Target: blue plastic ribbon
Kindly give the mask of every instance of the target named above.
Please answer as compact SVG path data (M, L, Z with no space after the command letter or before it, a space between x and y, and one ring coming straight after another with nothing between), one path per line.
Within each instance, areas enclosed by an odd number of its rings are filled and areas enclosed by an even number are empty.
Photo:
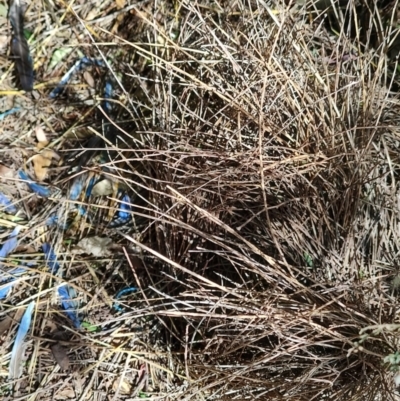
M50 197L51 193L51 192L48 188L38 184L29 178L27 174L24 171L20 170L18 172L20 178L26 182L26 183L33 192L45 198Z
M119 299L123 296L130 294L137 291L138 289L135 287L126 287L118 292L115 297L115 299ZM115 302L113 306L116 311L123 312L124 310L125 309L121 307L118 302Z
M32 301L27 308L21 320L13 346L9 368L9 379L17 379L20 375L22 365L22 359L24 348L24 341L27 334L30 328L31 322L32 313L35 305L35 301Z

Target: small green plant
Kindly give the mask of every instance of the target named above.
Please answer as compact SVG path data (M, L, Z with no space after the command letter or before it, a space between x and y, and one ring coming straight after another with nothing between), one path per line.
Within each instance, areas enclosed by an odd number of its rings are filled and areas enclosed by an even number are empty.
M312 256L306 252L304 252L304 256L303 254L304 260L308 268L312 269L314 267L313 260Z
M392 371L399 371L400 369L400 354L397 350L395 353L387 355L384 359L384 363L388 363L390 365L389 369Z

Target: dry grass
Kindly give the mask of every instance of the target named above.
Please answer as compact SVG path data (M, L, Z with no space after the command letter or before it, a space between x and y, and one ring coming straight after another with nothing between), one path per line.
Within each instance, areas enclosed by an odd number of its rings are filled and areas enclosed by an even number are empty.
M109 145L112 158L103 174L124 185L131 196L136 224L119 229L108 229L105 223L119 206L110 198L87 205L96 216L95 225L79 218L67 232L43 226L51 210L68 211L66 195L71 182L64 167L51 169L48 181L61 192L53 199L40 199L26 191L24 183L2 179L0 189L18 204L25 222L20 251L12 260L27 258L36 262L31 274L20 279L3 305L3 317L8 319L32 298L38 300L27 348L28 363L14 395L18 399L132 400L141 397L166 400L397 400L393 378L398 364L383 361L398 350L398 262L400 230L398 169L399 165L400 106L395 52L399 37L397 0L378 10L366 1L341 7L335 3L326 14L310 1L306 7L257 1L192 1L130 2L118 11L118 3L78 4L53 3L51 12L35 2L27 12L27 25L34 33L32 46L37 74L36 100L27 95L15 96L11 61L2 70L1 88L5 110L13 103L26 107L18 118L10 116L1 123L0 142L3 146L2 162L15 170L23 166L35 151L34 127L43 125L53 148L67 160L88 134L101 133L105 119L99 108L105 71L88 69L97 84L95 90L87 86L89 78L77 73L65 96L53 101L47 100L48 88L79 58L76 48L88 56L107 59L115 83L116 125L120 126L118 143ZM54 289L61 281L47 272L40 246L45 241L52 242L63 268L63 277L79 292L84 318L102 330L97 333L74 329L61 310ZM104 259L72 252L76 242L90 234L113 237L113 252ZM5 379L19 316L2 327L1 366L4 396L11 396ZM72 367L63 372L50 355L50 346L59 339L67 346ZM124 314L112 310L113 297L122 287L135 285L140 292L127 298ZM48 69L53 50L67 46L75 49L53 71ZM99 175L99 163L93 163L86 169Z

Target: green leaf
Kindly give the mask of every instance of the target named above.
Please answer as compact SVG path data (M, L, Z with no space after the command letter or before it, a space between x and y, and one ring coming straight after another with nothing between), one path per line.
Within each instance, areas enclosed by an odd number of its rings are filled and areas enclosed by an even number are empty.
M73 48L71 47L65 47L67 48L62 48L55 50L52 56L48 69L50 70L54 69L56 65L64 59L72 52Z
M32 32L26 29L24 29L23 32L25 39L30 40L28 39L32 36Z
M313 268L313 261L312 256L305 252L304 253L304 260L306 264L309 268Z
M97 326L93 325L88 322L84 322L86 321L82 322L81 326L87 330L87 331L92 332L99 332L101 329Z
M7 17L8 13L8 6L7 8L4 4L0 3L0 17Z

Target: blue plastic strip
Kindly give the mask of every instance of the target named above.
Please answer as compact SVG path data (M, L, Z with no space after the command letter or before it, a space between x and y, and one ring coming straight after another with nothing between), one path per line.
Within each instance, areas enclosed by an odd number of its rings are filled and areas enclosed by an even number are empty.
M62 78L57 86L53 89L49 95L50 98L53 99L57 97L64 89L66 85L75 73L87 67L87 66L94 65L100 67L105 67L103 60L91 59L87 57L83 57L80 61L79 59Z
M74 178L74 180L70 188L69 193L69 199L72 200L77 200L83 191L83 189L86 183L87 178L87 174L80 174Z
M0 193L0 205L3 206L4 206L5 211L8 213L13 214L17 213L17 208L12 203L4 194Z
M30 328L31 322L32 313L35 305L35 301L32 301L28 306L21 320L14 343L13 348L11 353L11 357L9 369L9 379L16 379L19 375L20 365L22 362L21 358L23 353L22 351L24 343L25 338Z
M57 261L57 257L53 249L49 243L45 243L42 245L42 249L45 255L46 259L46 263L48 267L49 267L52 274L56 274L58 271L60 267L59 263Z
M137 291L138 289L135 287L126 287L118 292L115 297L115 299L119 299L123 296L130 294ZM115 302L113 306L116 311L123 312L124 310L125 309L121 307L118 302Z
M61 299L62 306L65 311L66 315L70 318L73 323L75 327L79 328L81 326L81 322L78 316L78 313L76 309L78 309L78 303L72 299L76 297L76 293L72 286L65 285L58 288L58 293Z
M20 109L20 107L16 107L14 108L13 108L9 110L2 113L0 113L0 121L1 121L6 117L9 115L13 114L19 111Z
M40 196L45 197L50 197L51 193L51 192L48 188L38 184L31 180L25 172L21 170L18 171L19 176L22 180L26 181L26 183L33 192Z
M130 221L131 217L131 203L129 195L125 194L122 198L119 205L119 209L117 213L116 212L116 216L110 224L109 223L110 228L113 228L121 226L126 224Z

